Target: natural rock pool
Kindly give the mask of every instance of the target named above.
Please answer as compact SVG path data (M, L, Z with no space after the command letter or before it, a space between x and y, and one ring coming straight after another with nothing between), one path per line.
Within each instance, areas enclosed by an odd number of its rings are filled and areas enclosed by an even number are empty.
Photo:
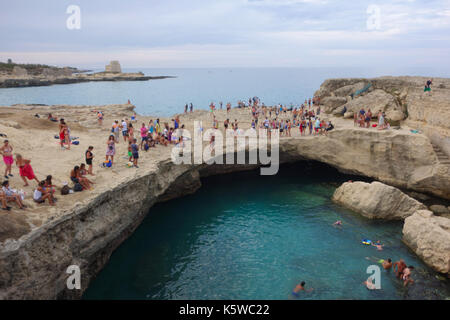
M340 174L335 169L316 163L302 162L283 166L277 176L259 176L259 170L202 179L203 186L196 194L156 205L150 209L149 215L135 233L114 252L109 262L85 292L84 299L294 299L291 293L296 284L304 280L308 288L315 288L311 293L300 293L300 299L450 299L450 282L430 269L401 242L402 222L371 221L331 203L331 196L340 183L354 178ZM401 258L415 267L413 274L414 284L406 288L394 275L392 271L381 271L381 290L369 291L362 283L370 276L366 272L367 267L387 258L396 261ZM382 241L386 246L381 252L360 242L365 238ZM331 226L337 220L343 220L343 228Z

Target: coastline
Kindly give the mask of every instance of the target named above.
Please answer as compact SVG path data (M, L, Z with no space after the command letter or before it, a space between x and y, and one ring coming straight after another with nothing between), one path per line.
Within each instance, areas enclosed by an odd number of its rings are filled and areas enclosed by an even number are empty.
M67 196L59 196L56 210L45 205L34 211L34 215L21 222L30 225L30 229L13 240L9 239L0 244L0 299L35 299L80 298L83 291L70 291L65 287L67 275L65 271L69 265L76 264L82 268L82 288L86 289L90 281L107 262L112 253L137 227L145 217L150 207L160 201L165 201L194 192L201 186L200 178L207 175L223 174L237 170L254 169L257 165L240 166L200 165L174 165L170 159L171 147L159 147L143 155L139 170L124 167L125 144L121 143L117 159L120 164L112 170L95 168L97 186L94 190ZM337 127L327 136L314 137L293 135L289 138L282 138L279 145L281 163L308 160L318 161L334 167L343 172L370 177L390 185L412 191L428 193L446 199L450 199L450 169L440 162L435 153L430 138L423 134L412 133L406 124L399 130L379 131L354 127L350 120L330 115L326 115ZM0 107L0 112L8 116L2 117L0 124L1 133L7 130L15 146L25 133L25 144L16 150L31 155L38 175L43 176L49 171L54 175L58 184L68 179L68 172L75 163L74 159L82 161L84 148L89 144L95 144L96 155L102 159L110 122L133 115L134 105L116 105L112 106L28 106ZM52 132L58 127L46 119L32 119L35 113L43 115L49 112L59 117L64 116L75 135L79 136L83 145L72 151L60 151L55 143ZM242 128L249 128L251 119L250 111L246 109L232 109L230 116L224 110L215 112L220 124L226 117L239 119ZM212 118L208 111L197 111L191 114L180 115L182 122L191 131L193 119L202 119L208 128ZM104 126L99 128L96 122L95 110L105 110ZM138 115L137 126L157 117L143 117ZM40 163L54 158L58 160L40 168ZM162 122L170 122L171 118L161 118Z
M69 84L101 81L138 81L161 80L163 79L174 78L174 76L146 76L141 73L111 73L99 72L101 73L87 74L74 74L70 76L51 77L41 76L0 76L0 88L17 88L24 87L45 86L49 86L57 84Z

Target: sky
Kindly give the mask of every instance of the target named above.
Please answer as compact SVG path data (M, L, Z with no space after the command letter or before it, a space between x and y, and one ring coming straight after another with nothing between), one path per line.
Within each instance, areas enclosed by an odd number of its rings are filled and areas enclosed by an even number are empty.
M119 60L123 67L133 68L206 67L305 67L414 66L447 67L450 63L450 0L371 0L346 1L328 0L118 0L0 0L0 61L5 61L9 58L16 62L39 63L87 68L103 67L111 60ZM73 11L67 13L68 6L76 5L80 10L80 19L74 21ZM80 29L68 29L67 19L71 22L79 21Z

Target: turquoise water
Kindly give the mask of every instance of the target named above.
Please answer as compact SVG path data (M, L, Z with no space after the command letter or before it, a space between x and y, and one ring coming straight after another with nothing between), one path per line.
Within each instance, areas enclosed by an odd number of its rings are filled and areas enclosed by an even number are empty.
M293 299L290 293L296 284L304 280L314 292L302 294L301 299L442 299L450 297L450 282L438 280L436 274L422 263L401 241L402 222L379 222L371 221L333 204L330 198L338 184L349 179L328 166L312 163L301 163L282 167L277 176L259 176L259 171L235 174L204 179L202 188L195 194L154 206L138 230L114 252L109 262L85 293L84 299ZM381 291L368 291L361 283L369 277L365 269L372 264L366 257L376 260L390 258L394 260L405 259L406 263L416 267L413 277L417 283L405 289L391 272L381 271ZM362 238L379 239L387 245L382 253L361 244ZM341 228L336 228L331 225L340 218L345 225Z
M182 112L186 103L193 103L195 109L207 109L211 101L217 102L232 102L234 107L239 99L246 101L251 97L257 96L267 105L272 105L280 103L287 105L292 104L297 105L302 103L307 98L311 97L325 79L345 77L373 77L387 75L404 75L447 76L449 71L444 68L439 70L432 70L428 68L378 69L344 68L223 68L219 69L141 69L146 75L165 75L174 76L178 78L140 82L96 82L62 85L55 85L47 87L12 88L0 89L0 105L10 105L23 103L38 104L101 105L126 103L129 98L136 107L136 111L140 114L156 116L168 116ZM139 71L130 69L123 71Z

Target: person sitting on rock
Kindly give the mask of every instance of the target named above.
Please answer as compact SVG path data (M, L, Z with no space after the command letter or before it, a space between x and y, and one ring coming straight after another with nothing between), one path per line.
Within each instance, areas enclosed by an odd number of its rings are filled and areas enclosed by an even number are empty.
M4 181L2 184L2 190L6 198L6 202L10 202L12 201L16 203L19 207L22 211L23 210L27 207L23 204L21 196L16 192L11 189L9 185L9 181Z
M33 195L33 199L36 203L40 204L45 202L45 199L49 201L50 206L54 206L54 198L50 188L46 188L45 186L46 182L45 181L41 181L38 186L35 190Z
M9 211L11 210L11 207L7 206L7 203L5 194L2 189L1 191L0 189L0 199L2 206L2 210Z

